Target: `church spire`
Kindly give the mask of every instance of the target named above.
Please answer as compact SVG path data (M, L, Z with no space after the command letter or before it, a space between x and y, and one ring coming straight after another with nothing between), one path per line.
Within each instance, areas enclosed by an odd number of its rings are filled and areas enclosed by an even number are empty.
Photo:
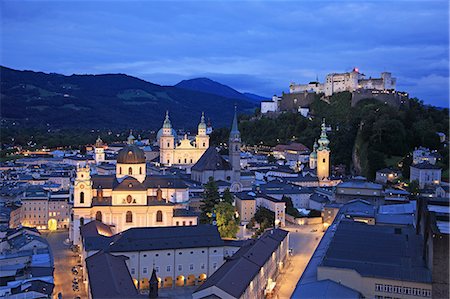
M235 105L234 110L235 108L234 115L231 131L230 134L230 139L240 139L240 133L238 129L237 114L237 108Z
M163 128L167 128L171 129L172 128L171 123L169 117L169 113L167 109L165 119L163 124Z
M330 142L328 139L327 135L326 130L325 118L324 117L321 127L321 133L319 141L318 139L319 146L319 150L328 150L328 146Z

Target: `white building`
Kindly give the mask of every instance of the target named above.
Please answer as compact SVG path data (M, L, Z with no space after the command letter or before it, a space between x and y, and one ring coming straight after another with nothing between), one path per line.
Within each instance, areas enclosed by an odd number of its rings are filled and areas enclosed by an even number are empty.
M427 185L439 185L441 181L441 175L442 171L439 167L428 162L423 162L418 164L414 164L410 166L410 181L417 180L420 188L424 188Z
M396 78L392 77L391 73L387 72L381 73L381 78L370 78L366 79L365 75L359 72L358 68L354 68L351 72L341 73L331 73L327 75L324 83L315 82L311 82L307 84L299 84L291 83L290 88L290 93L312 92L325 94L325 96L330 96L335 93L339 92L348 91L352 92L358 89L373 90L396 90Z
M261 104L261 113L264 114L270 112L275 112L279 110L279 102L283 99L275 95L274 95L270 101L262 101Z
M129 136L128 145L118 152L115 175L91 175L89 166L77 168L77 174L74 184L74 203L71 217L70 238L76 245L80 244L79 229L82 225L96 219L114 227L114 232L117 233L133 227L142 227L188 225L197 225L197 216L185 212L189 196L188 186L179 179L169 176L147 176L146 171L146 164L144 152L134 144L134 137Z
M427 162L434 165L436 164L438 156L437 152L434 152L427 148L421 147L417 148L413 151L413 164L418 164L423 162Z

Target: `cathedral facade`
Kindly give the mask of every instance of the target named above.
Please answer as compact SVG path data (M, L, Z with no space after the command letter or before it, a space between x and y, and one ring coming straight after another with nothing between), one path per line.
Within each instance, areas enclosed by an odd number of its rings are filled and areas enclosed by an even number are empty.
M175 142L176 138L176 133L172 127L168 112L167 113L162 127L158 132L157 137L159 142L160 152L160 164L168 166L176 165L177 166L191 166L196 163L209 147L209 136L207 133L207 127L204 115L202 112L201 120L198 126L198 131L194 142L188 139L187 135L177 143Z
M188 187L181 179L165 176L147 176L146 169L145 154L139 147L134 144L134 137L130 136L127 145L118 152L115 175L91 175L90 166L77 167L77 173L73 188L74 192L74 203L71 216L70 237L75 245L80 245L80 227L85 224L95 219L112 227L115 234L134 227L149 227L162 226L197 225L197 215L186 208L189 197Z

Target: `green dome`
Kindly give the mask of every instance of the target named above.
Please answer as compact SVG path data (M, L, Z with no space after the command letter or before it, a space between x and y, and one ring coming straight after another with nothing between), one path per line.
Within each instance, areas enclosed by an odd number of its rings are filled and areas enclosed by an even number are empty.
M205 122L204 114L202 111L201 121L198 126L198 130L201 131L199 130L204 130L206 131L207 126Z

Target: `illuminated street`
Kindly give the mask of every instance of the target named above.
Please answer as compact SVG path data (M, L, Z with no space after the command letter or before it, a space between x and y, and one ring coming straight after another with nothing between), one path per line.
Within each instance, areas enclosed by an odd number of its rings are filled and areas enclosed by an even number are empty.
M54 293L54 298L57 298L59 292L61 292L64 299L67 298L72 299L78 296L81 298L87 298L81 278L81 273L77 276L80 280L79 285L80 291L73 291L72 286L72 281L75 276L70 269L77 264L77 257L79 256L70 250L70 246L65 244L64 242L68 237L68 231L56 231L54 232L46 232L41 234L48 240L51 247L54 259L54 278L55 284Z
M295 288L297 283L301 276L321 239L323 235L322 229L323 227L321 223L316 225L311 225L299 226L289 225L283 229L290 231L289 240L290 247L293 251L287 266L280 275L277 280L277 285L274 291L274 298L290 298Z

